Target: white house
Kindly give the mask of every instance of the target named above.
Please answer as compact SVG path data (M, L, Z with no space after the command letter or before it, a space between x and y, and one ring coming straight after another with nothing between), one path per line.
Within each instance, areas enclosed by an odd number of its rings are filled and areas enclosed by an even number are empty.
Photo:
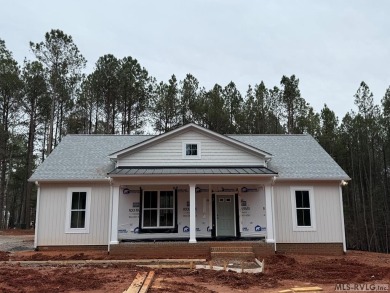
M29 180L36 182L38 189L35 246L41 248L68 246L100 246L112 248L124 242L135 242L168 240L186 242L193 245L202 241L245 240L265 241L281 252L318 251L345 252L345 240L341 186L349 177L310 135L222 135L193 124L189 124L159 136L121 135L67 135L38 169Z

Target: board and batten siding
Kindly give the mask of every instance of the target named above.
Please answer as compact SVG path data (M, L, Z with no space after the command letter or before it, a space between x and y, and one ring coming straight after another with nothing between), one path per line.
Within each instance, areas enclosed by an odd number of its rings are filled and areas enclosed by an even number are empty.
M274 186L275 219L276 239L276 243L322 243L326 242L341 243L343 240L342 233L342 224L340 210L340 202L339 185L336 183L312 183L308 182L302 183L294 183L287 184L278 184ZM293 214L291 199L291 188L297 186L312 187L314 195L316 222L316 231L307 231L303 232L293 231Z
M96 183L92 186L83 184L66 185L62 184L41 184L40 189L40 205L39 210L37 246L47 246L78 245L108 245L109 217L109 212L110 188L108 184L105 185ZM90 225L88 234L65 233L67 201L67 192L68 188L76 188L78 187L91 187L91 196Z
M211 137L195 131L188 131L170 139L151 146L129 155L118 158L117 166L192 166L200 166L209 165L222 166L233 165L240 166L266 165L263 157L249 153L249 152ZM201 159L183 159L183 143L201 143Z

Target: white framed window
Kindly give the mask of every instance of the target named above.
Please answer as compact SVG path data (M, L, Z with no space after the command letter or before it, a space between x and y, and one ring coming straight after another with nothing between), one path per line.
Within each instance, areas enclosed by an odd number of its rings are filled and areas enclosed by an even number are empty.
M142 228L148 229L169 228L175 228L175 198L174 191L148 191L143 191L142 206Z
M201 159L201 143L199 142L183 142L182 145L182 149L183 159Z
M313 187L291 187L291 195L292 213L293 227L293 231L316 231L316 218L315 209L314 194Z
M91 188L80 187L82 188L68 188L67 193L66 221L65 232L68 233L89 233L90 212L91 198Z

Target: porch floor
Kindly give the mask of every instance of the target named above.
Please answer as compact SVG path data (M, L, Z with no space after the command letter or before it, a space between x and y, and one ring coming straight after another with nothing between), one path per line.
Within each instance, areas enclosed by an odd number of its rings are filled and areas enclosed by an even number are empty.
M265 237L244 237L240 238L234 237L217 237L214 239L208 237L206 238L198 237L200 238L196 238L197 242L265 242ZM129 243L136 242L134 243L162 242L179 242L188 243L189 238L168 238L170 239L164 238L149 238L147 239L122 239L121 238L120 243Z

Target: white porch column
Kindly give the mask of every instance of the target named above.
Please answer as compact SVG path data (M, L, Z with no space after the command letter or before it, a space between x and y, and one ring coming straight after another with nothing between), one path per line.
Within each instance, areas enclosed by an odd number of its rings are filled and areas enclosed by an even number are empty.
M273 219L274 209L272 197L272 189L271 185L266 185L265 188L266 208L266 212L267 230L267 237L266 242L269 243L273 243L275 242L274 233L274 224Z
M189 185L190 193L190 236L189 243L196 243L196 209L195 205L196 205L195 195L196 193L195 188L195 184L191 184Z
M118 238L118 221L119 201L119 186L113 186L112 189L112 202L111 223L111 227L110 244L117 244L119 243Z

